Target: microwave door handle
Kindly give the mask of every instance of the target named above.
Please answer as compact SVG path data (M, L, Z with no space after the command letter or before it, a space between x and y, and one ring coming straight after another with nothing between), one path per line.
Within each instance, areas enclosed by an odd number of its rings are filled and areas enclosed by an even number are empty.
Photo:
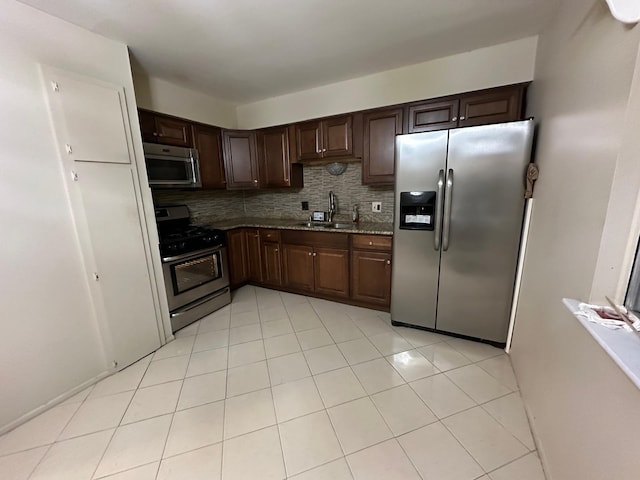
M190 164L191 166L191 173L192 175L193 183L197 184L200 182L199 175L199 168L198 161L197 157L193 156L192 156Z
M447 176L446 183L445 197L443 225L443 251L447 251L449 247L450 239L451 214L452 208L452 197L454 181L454 173L453 169L449 169Z
M435 212L435 221L434 244L434 248L436 251L440 249L440 242L442 231L442 207L444 192L443 193L444 183L444 171L442 168L439 172L437 187L436 199Z

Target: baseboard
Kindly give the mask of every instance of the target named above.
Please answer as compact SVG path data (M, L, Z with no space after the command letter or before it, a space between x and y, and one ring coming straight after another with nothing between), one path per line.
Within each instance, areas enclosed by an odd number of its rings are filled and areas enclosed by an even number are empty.
M62 403L102 379L115 373L115 371L105 371L94 377L71 389L58 396L44 404L39 406L23 415L17 419L1 427L0 428L0 435L4 434L25 423L45 411Z
M529 408L524 399L523 394L521 389L519 387L519 392L532 435L534 442L544 473L546 480L553 480L550 474L547 461L546 456L539 437L537 433L535 424L533 421L533 416Z

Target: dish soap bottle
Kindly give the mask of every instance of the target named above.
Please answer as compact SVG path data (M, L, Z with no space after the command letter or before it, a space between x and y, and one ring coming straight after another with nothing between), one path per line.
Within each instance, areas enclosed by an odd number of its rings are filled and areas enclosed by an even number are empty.
M359 221L359 209L358 204L354 204L352 210L352 219L353 223L358 223Z

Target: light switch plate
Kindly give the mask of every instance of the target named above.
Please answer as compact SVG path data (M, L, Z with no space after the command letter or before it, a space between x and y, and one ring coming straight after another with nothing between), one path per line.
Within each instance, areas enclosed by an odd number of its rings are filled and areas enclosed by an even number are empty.
M381 211L381 207L382 203L380 202L372 202L372 212L376 213L380 213Z

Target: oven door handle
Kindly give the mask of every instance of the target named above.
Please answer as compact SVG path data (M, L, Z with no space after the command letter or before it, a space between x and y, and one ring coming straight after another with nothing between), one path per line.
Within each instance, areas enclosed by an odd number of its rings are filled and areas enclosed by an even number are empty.
M225 246L217 246L219 247L210 248L196 251L185 254L169 257L162 257L162 262L165 263L177 261L182 261L201 256L216 253L222 250Z
M170 314L170 317L173 318L179 317L193 310L214 299L220 296L225 294L229 291L229 287L226 287L221 290L216 292L186 306L187 307L175 312Z

